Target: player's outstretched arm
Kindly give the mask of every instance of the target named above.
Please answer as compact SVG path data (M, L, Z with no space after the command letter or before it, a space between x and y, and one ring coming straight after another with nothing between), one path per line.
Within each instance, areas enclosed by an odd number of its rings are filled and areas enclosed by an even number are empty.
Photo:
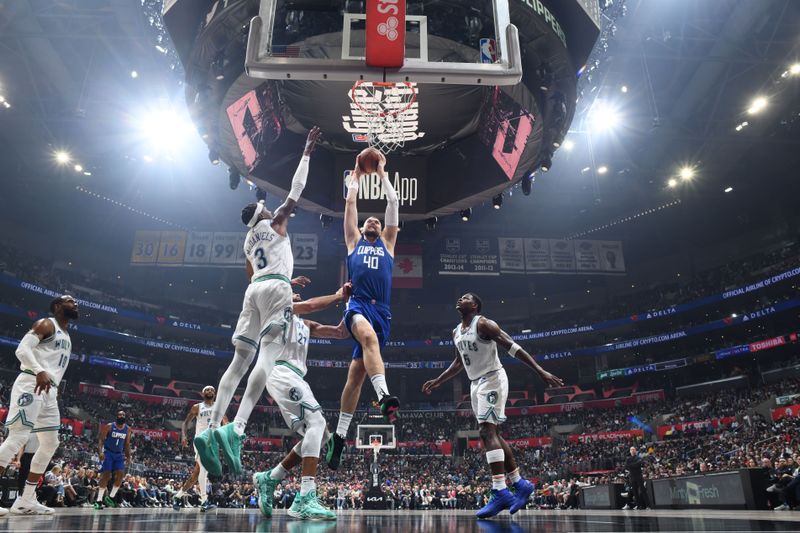
M321 135L321 130L315 125L310 131L307 138L302 158L297 168L291 183L290 191L284 203L275 211L271 225L275 231L281 235L285 236L289 217L294 210L306 184L308 173L310 157Z
M439 376L433 380L430 380L423 384L422 391L426 394L431 394L433 390L445 383L460 373L463 369L463 363L459 354L456 352L455 358L449 367Z
M360 168L357 157L355 166L350 176L346 181L347 191L344 216L344 236L348 255L352 253L356 246L361 236L358 226L358 218L357 201L359 190L361 174Z
M333 304L346 300L350 295L352 291L352 286L349 281L334 294L330 295L311 298L307 300L299 302L293 304L293 312L297 315L304 315L322 310Z
M310 336L318 338L345 339L349 337L349 333L344 325L344 321L341 321L337 326L325 325L309 320L305 320L305 322L310 331Z
M33 350L38 345L41 340L49 337L55 334L55 329L52 322L47 319L41 319L33 324L31 329L21 340L15 353L24 368L32 371L36 376L36 385L34 391L37 395L42 392L48 393L51 385L50 377L36 356Z
M536 372L542 379L547 384L551 386L563 386L563 381L559 378L543 369L534 359L531 355L520 346L504 331L500 328L496 322L483 317L478 321L477 330L481 338L495 341L498 345L507 350L510 355L518 359Z
M377 169L382 181L382 186L387 198L387 203L384 220L385 226L382 236L384 242L390 255L394 256L394 251L399 229L399 199L396 191L385 170L386 160L385 156L381 154Z

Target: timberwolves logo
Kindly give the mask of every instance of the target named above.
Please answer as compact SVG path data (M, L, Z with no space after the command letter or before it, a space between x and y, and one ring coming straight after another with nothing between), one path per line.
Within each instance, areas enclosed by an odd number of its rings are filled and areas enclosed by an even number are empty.
M497 392L493 391L487 394L487 402L492 405L496 404L497 398Z
M287 322L292 320L293 312L293 308L291 307L287 307L284 311L284 318Z
M295 388L294 387L289 390L289 396L292 401L297 402L302 398L302 393Z
M20 407L24 407L29 405L33 403L33 398L32 394L28 393L24 393L19 397L18 402L18 406Z

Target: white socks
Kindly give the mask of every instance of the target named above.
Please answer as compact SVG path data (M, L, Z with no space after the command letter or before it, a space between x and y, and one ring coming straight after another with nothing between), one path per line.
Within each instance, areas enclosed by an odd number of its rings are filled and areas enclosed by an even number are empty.
M32 502L36 502L36 489L39 483L32 483L26 480L25 486L21 497L27 501Z
M104 488L100 488L98 491L97 501L100 502L102 502L106 489Z
M376 394L379 400L384 396L389 394L388 389L386 382L385 375L380 374L376 374L370 378Z
M492 475L492 490L502 490L507 488L504 474L500 474L498 475Z
M300 495L304 496L310 492L316 490L315 478L312 476L301 476L301 482Z
M280 463L270 471L269 476L271 479L278 480L283 480L287 476L288 472L283 466L282 463Z
M116 495L119 488L120 487L114 486L113 486L111 491L110 492L109 496L113 499Z
M349 428L353 418L353 414L349 413L340 412L339 417L336 433L341 437L346 440Z
M519 472L519 468L517 468L510 473L506 473L509 479L512 483L516 483L521 480L521 476Z
M184 495L184 490L181 488L174 496L174 498L182 498Z
M236 434L240 436L244 435L246 426L246 421L241 420L237 417L234 421L234 430Z

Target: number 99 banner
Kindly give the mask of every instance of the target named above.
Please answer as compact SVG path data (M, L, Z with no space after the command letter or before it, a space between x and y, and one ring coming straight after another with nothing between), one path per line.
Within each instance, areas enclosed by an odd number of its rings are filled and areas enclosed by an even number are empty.
M189 233L181 231L137 231L134 238L130 264L138 266L198 266L231 267L245 264L243 248L246 232L195 232ZM302 269L315 269L317 264L318 236L314 234L296 234L290 235L296 267Z

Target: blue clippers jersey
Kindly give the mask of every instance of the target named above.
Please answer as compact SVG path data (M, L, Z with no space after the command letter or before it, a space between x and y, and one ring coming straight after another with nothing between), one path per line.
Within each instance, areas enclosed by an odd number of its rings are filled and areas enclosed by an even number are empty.
M393 258L380 238L372 244L362 237L348 258L348 273L353 286L352 297L358 300L370 302L388 307L390 303L391 288L392 284Z
M127 423L121 428L117 428L116 423L112 423L111 428L107 435L104 445L104 450L114 453L123 453L125 443L129 430Z

